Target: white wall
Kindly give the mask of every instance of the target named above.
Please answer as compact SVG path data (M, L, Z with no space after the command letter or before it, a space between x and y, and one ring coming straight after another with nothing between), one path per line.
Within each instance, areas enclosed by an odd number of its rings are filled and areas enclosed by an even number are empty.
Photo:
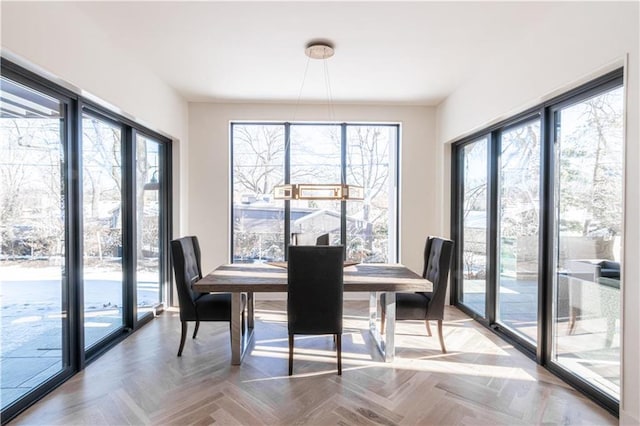
M640 97L639 90L639 3L587 2L548 3L549 13L539 24L540 31L532 33L529 41L506 51L497 52L490 67L479 67L475 77L462 86L439 106L437 111L438 141L444 144L480 129L570 89L596 76L625 64L627 100L626 111L626 167L624 274L622 295L623 313L622 396L620 418L621 424L640 424L640 364L637 357L640 352L640 263L638 259L640 255L640 192L639 103ZM449 192L449 180L445 178L445 192Z
M152 71L138 65L133 52L128 52L114 46L109 40L109 34L104 33L70 2L2 2L2 48L23 58L32 64L41 68L117 107L143 124L174 137L184 137L186 133L187 104L172 88L157 78Z
M3 55L19 64L49 77L54 76L53 80L75 91L82 88L83 94L117 107L111 109L173 139L174 143L174 202L177 207L174 216L174 227L179 231L182 226L180 218L185 216L180 197L186 194L186 183L179 177L180 163L186 159L187 123L188 105L173 89L157 78L153 71L142 67L135 60L135 52L127 52L113 45L109 39L109 34L103 33L80 11L70 2L1 2L1 39Z
M188 233L199 235L203 253L203 270L209 270L218 265L229 261L229 209L227 201L230 197L229 168L229 122L236 120L292 121L295 116L296 121L328 121L327 105L300 105L297 109L292 105L270 104L232 104L190 103L189 108L189 134L190 146L188 171L190 196L188 223ZM441 227L442 177L442 146L435 143L435 109L427 107L406 107L353 105L349 106L334 105L333 118L337 121L400 122L402 134L400 161L401 184L400 223L400 257L402 262L419 272L422 267L422 253L426 236L430 234L447 235L448 231Z

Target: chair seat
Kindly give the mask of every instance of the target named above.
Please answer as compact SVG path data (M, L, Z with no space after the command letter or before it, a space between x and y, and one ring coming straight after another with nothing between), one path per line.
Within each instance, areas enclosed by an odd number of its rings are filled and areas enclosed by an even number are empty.
M396 293L396 320L411 320L426 319L427 312L427 308L432 296L432 292L421 292L417 293ZM380 298L381 304L384 306L386 302L385 294L383 293Z
M199 321L228 321L231 316L231 293L205 293L198 297L195 301L197 315ZM241 310L244 310L246 303L246 295L242 293L242 305Z

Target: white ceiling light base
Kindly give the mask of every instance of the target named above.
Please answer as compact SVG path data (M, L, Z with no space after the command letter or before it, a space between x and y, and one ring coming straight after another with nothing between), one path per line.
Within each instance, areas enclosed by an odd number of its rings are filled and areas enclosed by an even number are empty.
M334 54L334 49L333 45L327 42L310 42L307 46L305 50L305 54L309 57L313 59L326 59L332 57Z

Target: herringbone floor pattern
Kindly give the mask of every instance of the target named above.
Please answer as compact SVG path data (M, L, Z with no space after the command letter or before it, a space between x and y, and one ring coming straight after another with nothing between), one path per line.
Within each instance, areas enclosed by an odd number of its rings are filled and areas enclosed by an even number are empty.
M616 419L453 307L447 307L444 331L449 354L441 354L437 337L426 337L423 322L399 321L397 328L397 358L393 364L383 364L368 334L366 302L345 301L345 332L343 336L343 376L336 375L335 353L331 336L297 336L293 377L287 376L287 337L285 301L274 302L257 302L256 345L240 367L230 366L228 323L202 323L198 339L188 339L182 358L176 357L180 327L177 312L166 312L90 365L86 369L13 421L17 425L206 425L215 423L225 425L280 425L301 424L324 425L529 425L533 424L596 425L618 424Z

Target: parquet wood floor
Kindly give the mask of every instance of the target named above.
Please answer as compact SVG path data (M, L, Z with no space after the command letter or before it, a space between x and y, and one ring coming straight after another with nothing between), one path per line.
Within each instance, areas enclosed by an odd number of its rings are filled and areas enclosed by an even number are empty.
M448 354L441 354L437 337L426 337L423 322L399 321L397 328L397 357L393 364L384 364L368 334L367 302L345 301L345 331L343 337L343 376L336 375L335 354L332 336L297 336L293 377L287 375L287 335L285 301L257 303L255 345L241 366L230 366L228 323L201 323L198 339L188 338L182 358L176 357L180 333L178 312L167 311L104 355L12 422L16 425L209 425L290 425L294 424L331 425L521 425L544 424L582 425L611 425L619 423L615 418L456 309L447 306L444 329Z

